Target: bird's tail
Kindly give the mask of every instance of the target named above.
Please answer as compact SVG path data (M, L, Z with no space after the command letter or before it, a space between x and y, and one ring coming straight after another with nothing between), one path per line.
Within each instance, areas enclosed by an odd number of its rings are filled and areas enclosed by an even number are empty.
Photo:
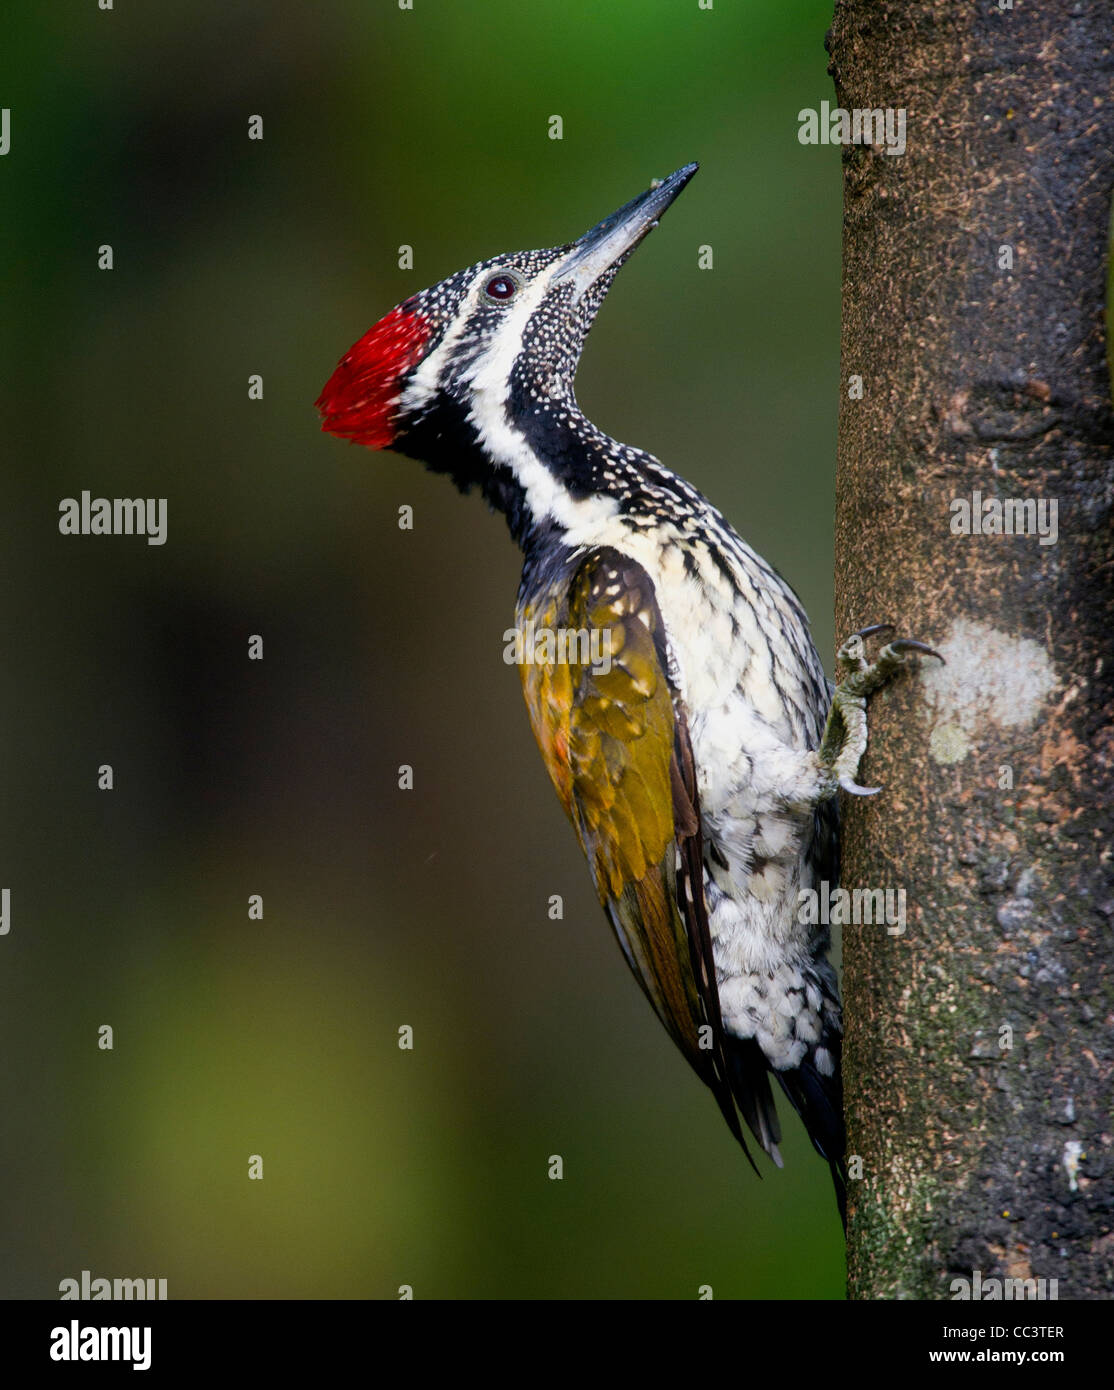
M769 1082L769 1063L755 1039L745 1039L729 1036L727 1040L727 1053L733 1097L742 1117L762 1148L779 1168L784 1165L778 1146L781 1138L780 1124Z
M846 1169L845 1165L846 1135L843 1114L840 1062L837 1037L834 1046L834 1074L829 1076L819 1073L811 1059L807 1057L796 1070L773 1071L784 1092L803 1122L816 1150L829 1164L842 1223L846 1231ZM828 1040L827 1051L833 1053L833 1042Z
M839 1034L825 1037L825 1049L834 1064L831 1076L820 1073L811 1057L807 1057L797 1069L773 1070L755 1039L728 1038L728 1056L733 1094L741 1115L762 1148L779 1168L783 1165L779 1149L781 1130L770 1082L771 1073L801 1119L817 1152L828 1161L841 1219L846 1231L846 1204L845 1129L843 1117Z

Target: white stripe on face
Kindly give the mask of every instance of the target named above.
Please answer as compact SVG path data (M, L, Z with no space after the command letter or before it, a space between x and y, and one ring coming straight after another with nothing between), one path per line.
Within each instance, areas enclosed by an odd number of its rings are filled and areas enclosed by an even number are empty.
M573 498L528 444L524 435L509 422L507 408L511 375L521 350L529 320L540 305L568 256L555 262L527 285L508 306L508 313L488 348L473 366L468 378L471 389L469 418L477 430L481 445L493 460L508 467L525 493L527 505L536 520L554 520L569 530L614 516L619 503L610 497ZM491 276L490 270L481 279L485 284ZM483 294L482 283L472 288Z

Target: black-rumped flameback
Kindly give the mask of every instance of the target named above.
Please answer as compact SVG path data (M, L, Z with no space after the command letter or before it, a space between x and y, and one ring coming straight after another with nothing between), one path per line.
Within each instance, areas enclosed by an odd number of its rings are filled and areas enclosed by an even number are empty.
M770 1078L785 1094L831 1168L842 1210L844 1189L840 1002L826 924L801 920L801 891L835 885L838 873L837 790L864 792L853 780L866 743L865 700L920 644L894 642L869 666L853 643L839 652L847 677L832 693L796 594L696 489L645 452L607 437L578 408L572 384L586 336L618 270L697 171L690 163L568 245L494 256L410 297L369 330L342 359L317 401L326 431L375 448L396 450L450 476L463 492L475 488L504 516L525 557L515 616L520 630L581 633L598 639L519 666L529 715L546 767L587 858L596 888L628 964L667 1031L708 1086L749 1158L740 1119L777 1164L780 1133Z

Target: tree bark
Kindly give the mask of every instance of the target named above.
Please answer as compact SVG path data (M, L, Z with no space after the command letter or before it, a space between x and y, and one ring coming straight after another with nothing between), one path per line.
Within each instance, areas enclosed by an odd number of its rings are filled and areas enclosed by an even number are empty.
M871 743L859 780L884 792L845 803L844 886L906 890L906 927L845 926L846 1085L851 1163L848 1290L853 1298L956 1298L976 1277L1054 1280L1059 1298L1099 1297L1114 1291L1114 1122L1111 1118L1114 1000L1114 870L1110 829L1114 768L1114 436L1104 326L1114 149L1114 18L1109 4L1048 0L999 11L995 2L838 0L828 45L839 108L905 108L908 146L900 157L866 145L844 147L843 321L836 536L837 633L885 619L942 651L948 665L928 662L871 700ZM1046 526L1046 534L977 534L1010 501L1045 503L1012 519Z

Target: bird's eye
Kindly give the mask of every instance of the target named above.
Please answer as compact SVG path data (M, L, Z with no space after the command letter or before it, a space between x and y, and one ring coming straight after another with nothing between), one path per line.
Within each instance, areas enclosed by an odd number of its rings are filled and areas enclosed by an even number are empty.
M505 301L510 299L516 292L518 288L517 282L507 274L500 274L491 279L485 287L485 292L489 297L498 301Z

